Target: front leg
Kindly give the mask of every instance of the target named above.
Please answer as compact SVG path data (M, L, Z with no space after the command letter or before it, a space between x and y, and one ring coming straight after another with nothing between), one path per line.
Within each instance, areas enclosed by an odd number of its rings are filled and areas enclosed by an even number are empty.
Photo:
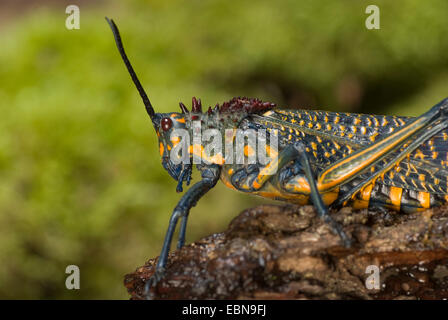
M153 287L163 278L170 248L172 240L177 224L179 218L183 217L183 224L181 228L180 238L185 236L185 232L187 217L191 208L196 205L197 201L211 189L214 187L219 179L220 171L220 167L216 165L206 167L201 168L202 174L202 180L193 185L182 197L176 206L170 218L168 229L166 233L165 238L154 275L148 280L145 286L145 296L149 296L150 288ZM179 239L179 241L184 241L184 239Z

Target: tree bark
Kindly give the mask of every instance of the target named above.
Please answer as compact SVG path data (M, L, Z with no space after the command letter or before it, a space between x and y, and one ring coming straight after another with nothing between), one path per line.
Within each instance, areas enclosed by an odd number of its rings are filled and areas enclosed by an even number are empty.
M152 290L152 298L159 299L439 299L448 298L448 206L411 214L402 214L390 212L379 213L366 210L355 211L350 208L344 208L332 214L335 220L342 224L346 232L353 240L352 248L344 248L339 239L324 222L317 218L313 206L273 205L263 205L245 211L235 218L224 232L211 235L170 254L165 277ZM125 285L132 299L143 299L144 284L154 272L157 257L125 277ZM379 271L379 289L369 289L367 283L375 284L375 270Z

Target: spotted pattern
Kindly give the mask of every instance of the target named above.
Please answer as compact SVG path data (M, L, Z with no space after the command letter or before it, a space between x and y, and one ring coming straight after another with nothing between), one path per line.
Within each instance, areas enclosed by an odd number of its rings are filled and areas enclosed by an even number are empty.
M298 110L272 110L267 112L262 116L254 115L250 120L259 128L266 128L268 132L278 130L280 150L290 144L299 141L304 143L312 165L317 174L337 161L365 147L382 139L414 119L409 117L383 116L318 111ZM385 205L396 210L409 211L413 208L424 208L444 201L448 192L448 132L445 130L426 141L417 149L372 182L354 195L351 200L359 207ZM361 183L387 165L401 150L397 151L381 161L367 171L362 173L353 181L340 191L346 190L357 181Z

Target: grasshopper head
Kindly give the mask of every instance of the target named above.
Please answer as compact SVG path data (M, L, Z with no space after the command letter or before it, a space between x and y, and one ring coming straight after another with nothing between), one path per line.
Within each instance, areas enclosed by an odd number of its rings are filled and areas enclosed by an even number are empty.
M181 160L182 156L179 152L175 152L177 146L182 140L182 133L188 132L188 128L186 126L185 114L177 113L156 113L152 119L159 141L159 152L162 159L162 164L165 169L179 184L177 190L182 192L182 182L185 181L189 184L191 177L191 160L189 154L185 155L189 158L188 162ZM187 145L187 150L189 149Z
M178 183L176 191L181 192L183 181L186 181L188 186L191 179L191 175L192 167L191 163L179 162L181 163L175 163L170 157L170 151L177 142L173 139L171 139L171 134L174 129L186 129L185 113L186 109L182 103L181 107L183 114L177 113L165 114L167 113L155 113L150 101L137 76L124 50L120 34L118 28L113 20L109 20L106 16L106 19L110 26L114 35L115 41L120 54L137 89L143 101L147 112L150 117L159 138L159 142L160 154L162 158L162 162L163 166Z

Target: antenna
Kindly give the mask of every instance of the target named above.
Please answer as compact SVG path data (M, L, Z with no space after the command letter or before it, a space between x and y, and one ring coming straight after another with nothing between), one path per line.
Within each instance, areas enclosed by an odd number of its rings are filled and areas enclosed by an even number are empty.
M125 52L122 42L120 34L118 28L113 20L105 17L112 30L118 50L121 56L136 87L142 99L145 106L147 112L151 119L152 119L155 113L153 108L148 97L139 80Z

